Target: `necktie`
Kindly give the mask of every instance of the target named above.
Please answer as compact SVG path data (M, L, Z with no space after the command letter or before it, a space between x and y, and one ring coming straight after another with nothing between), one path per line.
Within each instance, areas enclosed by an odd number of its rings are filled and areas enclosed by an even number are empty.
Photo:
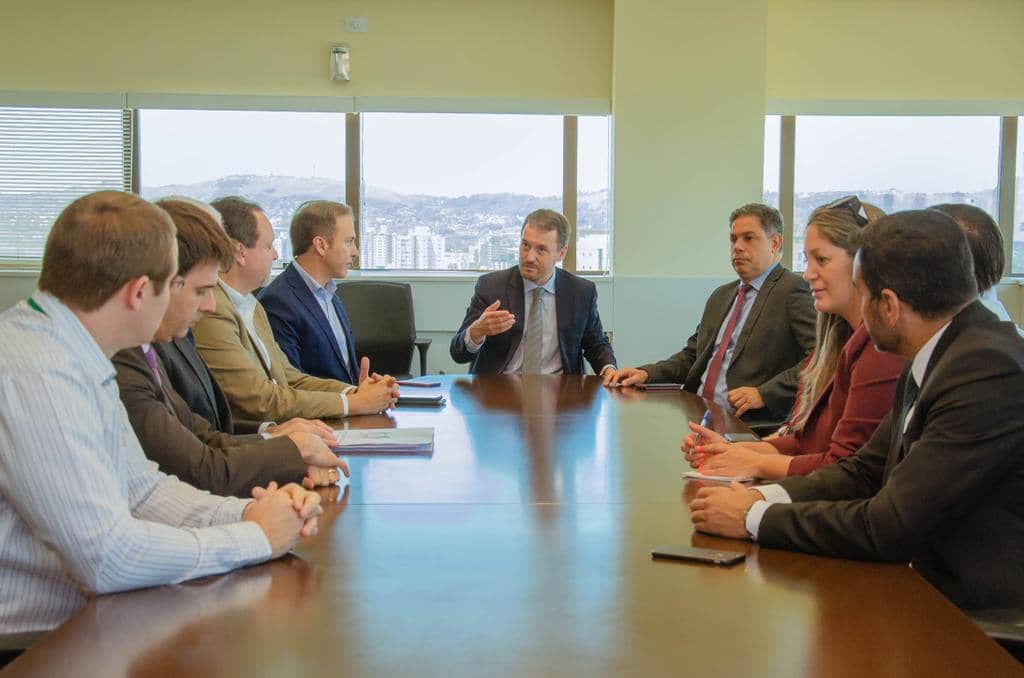
M905 432L908 421L908 415L916 402L916 399L919 393L919 388L912 373L910 373L906 382L904 391L900 421L900 432Z
M537 374L541 373L542 347L542 339L544 334L542 300L543 288L537 287L532 290L532 301L524 338L525 344L522 370L522 374Z
M714 397L715 388L726 352L743 306L745 295L751 286L744 283L739 289L733 311L727 324L720 343L711 360L701 394L705 398L711 401Z
M153 350L152 345L142 352L156 379L158 385L162 387L162 381L157 364L154 348Z

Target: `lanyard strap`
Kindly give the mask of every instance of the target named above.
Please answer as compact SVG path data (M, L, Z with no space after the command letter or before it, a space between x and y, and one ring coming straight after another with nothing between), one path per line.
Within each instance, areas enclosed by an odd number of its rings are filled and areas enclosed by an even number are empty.
M44 309L40 306L38 304L33 298L29 297L27 300L27 303L30 308L44 315L47 315Z

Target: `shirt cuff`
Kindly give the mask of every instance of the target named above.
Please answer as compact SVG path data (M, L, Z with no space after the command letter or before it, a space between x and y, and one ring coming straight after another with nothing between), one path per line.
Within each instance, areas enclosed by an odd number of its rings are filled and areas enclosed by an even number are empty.
M759 530L764 514L772 504L781 503L791 503L791 498L782 486L775 484L753 487L765 498L757 501L747 511L744 522L745 529L756 542Z
M767 503L792 503L792 499L786 490L780 484L769 484L765 485L757 486L751 488L761 493Z
M464 342L467 349L470 353L477 353L480 349L486 339L486 335L479 343L476 343L472 340L470 330L469 332L468 328L464 335Z
M259 425L257 433L265 439L269 439L273 437L268 431L269 428L276 425L276 422L270 421L266 421L268 422L263 422Z
M604 371L610 368L615 369L617 369L615 365L613 364L606 364L606 365L602 367L600 371L598 372L598 376L603 375Z
M342 417L349 417L349 404L347 394L348 390L340 394L340 398L342 403Z

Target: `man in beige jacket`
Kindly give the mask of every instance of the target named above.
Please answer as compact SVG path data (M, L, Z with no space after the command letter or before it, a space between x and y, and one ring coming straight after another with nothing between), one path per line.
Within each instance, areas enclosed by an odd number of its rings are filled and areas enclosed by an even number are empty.
M275 341L265 311L252 293L267 281L273 262L278 256L273 246L273 232L270 222L259 206L236 197L216 199L212 204L222 215L224 225L235 249L235 262L230 270L221 274L219 284L214 290L217 308L198 323L193 330L197 349L226 395L236 416L255 420L286 420L294 417L331 418L379 412L393 405L398 397L398 386L391 376L369 375L368 360L363 357L358 385L310 376L294 368Z

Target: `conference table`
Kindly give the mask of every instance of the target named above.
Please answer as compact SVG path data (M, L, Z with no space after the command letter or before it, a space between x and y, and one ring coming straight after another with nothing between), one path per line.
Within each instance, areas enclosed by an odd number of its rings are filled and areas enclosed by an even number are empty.
M442 376L440 387L405 391L446 395L442 408L399 408L386 415L353 418L336 424L355 428L434 427L435 443L432 454L350 456L351 478L344 486L320 490L326 509L318 536L303 541L286 558L219 577L97 598L9 666L2 675L203 676L476 676L620 675L745 676L1001 676L1022 674L1020 665L907 565L855 562L759 548L750 542L715 538L694 532L687 507L703 481L686 480L679 447L688 420L699 420L706 407L702 398L680 391L608 390L594 376ZM651 549L665 544L743 551L746 562L727 567L651 559ZM731 414L712 406L712 425L721 432L745 429Z

